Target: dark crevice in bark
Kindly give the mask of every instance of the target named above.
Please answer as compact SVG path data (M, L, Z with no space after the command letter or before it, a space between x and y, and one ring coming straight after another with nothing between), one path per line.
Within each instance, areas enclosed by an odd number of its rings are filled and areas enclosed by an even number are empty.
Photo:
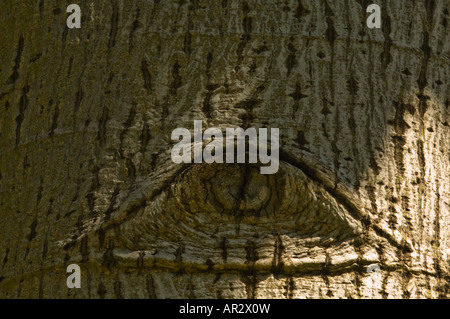
M388 220L387 218L387 223L389 224L390 230L391 228L394 232L396 230L397 226L397 215L396 217L397 212L394 206L390 205L388 209L389 213Z
M15 145L16 147L19 145L20 141L21 131L21 127L24 120L25 115L24 114L28 106L29 102L27 95L29 91L29 86L25 85L22 90L21 97L19 103L19 114L16 118L16 141Z
M226 263L228 255L227 248L227 240L225 236L224 239L223 237L219 243L219 247L221 250L221 256L224 263Z
M88 236L86 235L81 239L80 248L80 253L82 257L81 263L85 263L90 260L89 259L90 252L88 242Z
M144 210L146 205L147 205L145 201L145 200L143 201L138 203L130 208L126 211L126 215L127 217L130 216L135 215L140 212Z
M189 10L193 10L194 11L199 9L200 7L198 1L199 0L189 0L190 4L191 3L189 7ZM204 8L203 6L202 8Z
M38 299L43 299L44 297L44 293L43 280L43 276L44 276L42 272L39 277L38 292Z
M306 15L310 13L310 10L306 8L305 7L302 3L302 0L297 0L297 7L295 11L294 17L300 22L301 22L301 18Z
M89 164L93 166L92 171L92 183L90 188L86 196L85 197L87 200L88 207L90 212L92 213L94 209L95 201L96 197L95 194L97 190L98 190L100 186L99 177L99 167L91 161L92 162Z
M305 98L309 96L310 95L303 94L302 91L302 87L300 81L297 81L295 87L295 89L293 93L289 94L289 96L293 98L295 105L294 116L296 112L297 113L300 107L300 101ZM289 69L288 70L289 72Z
M182 78L180 74L180 66L178 62L178 61L173 65L172 70L172 75L173 81L170 88L171 95L175 97L177 95L177 91L182 85Z
M42 259L42 263L45 260L48 252L48 235L45 236L47 237L45 237L42 249L41 257Z
M425 175L425 162L424 145L423 141L419 139L418 141L417 139L417 154L419 165L420 170L421 174L421 179L424 179Z
M139 137L140 142L140 151L141 153L145 153L147 148L148 143L150 140L150 128L146 121L145 123L144 121L143 127L141 133Z
M53 208L54 199L52 198L50 198L49 203L49 207L47 211L46 217L49 217L53 212L52 208ZM57 219L58 221L58 218Z
M146 286L148 295L150 299L155 299L157 298L156 289L154 283L153 277L152 274L148 274L148 275L146 278Z
M79 233L81 234L83 230L83 214L79 215L77 220L75 224L76 227L78 232ZM73 235L73 239L76 240L77 238L77 236L75 235Z
M152 77L149 71L147 61L146 63L145 59L142 59L141 64L141 71L144 82L144 87L147 92L148 96L152 94Z
M371 209L373 214L376 214L378 210L378 208L376 202L376 198L375 194L376 188L373 186L366 185L365 188L368 194L369 199L371 203Z
M102 282L100 282L97 290L97 294L99 295L100 299L105 299L106 294L107 292L106 288Z
M74 111L74 113L76 113L81 105L81 103L83 99L84 94L82 88L80 87L79 86L75 96Z
M224 9L228 7L228 0L222 0L221 5L222 9Z
M407 76L411 76L412 74L409 70L408 68L407 68L403 70L402 73L403 74Z
M184 274L185 272L182 256L185 250L185 245L182 243L181 242L175 253L175 262L178 266L178 274Z
M381 289L380 293L382 297L382 299L387 299L389 297L389 293L387 291L387 287L389 283L389 275L386 275L383 279L381 285Z
M115 245L113 240L111 239L110 239L106 250L103 255L102 260L102 266L108 267L106 268L111 271L111 269L117 265L117 261L115 259L113 252Z
M386 1L385 0L383 5L384 9L385 10L381 10L382 20L382 29L384 37L384 45L383 52L381 55L382 70L387 70L388 65L391 63L392 59L391 48L393 44L393 42L390 36L392 30L391 29L391 19L388 13L388 6Z
M57 127L58 123L58 119L60 114L60 112L59 108L58 103L56 103L53 117L52 122L50 129L49 136L52 137L54 136L54 132Z
M385 249L384 244L380 243L374 247L378 255L380 269L383 270L385 269L386 261L385 253ZM386 288L387 288L388 280L389 276L390 275L386 274L381 283L381 289L380 293L383 299L387 299L388 295Z
M363 240L359 240L362 238L358 238L358 240L354 242L355 252L356 250L357 255L356 268L354 272L355 278L354 282L355 282L357 296L358 296L359 299L361 296L361 288L363 285L362 280L361 282L361 277L363 277L364 270L363 257L362 244L363 246ZM367 232L366 229L365 232Z
M289 77L293 68L297 65L296 56L296 51L297 51L292 42L294 41L294 37L291 36L290 39L290 43L289 41L287 50L288 48L289 53L286 59L285 64L287 71L287 75L285 76Z
M39 0L39 13L41 17L44 10L44 0Z
M309 145L309 143L305 136L304 132L302 131L298 131L297 133L297 137L295 141L297 142L299 149L307 151L310 151L309 147L306 145Z
M40 178L40 181L37 193L36 200L36 207L38 207L40 202L42 198L43 188L44 190L43 185L43 178ZM1 181L1 177L0 179Z
M244 276L243 281L244 282L246 291L247 299L255 299L258 281L256 277L256 274L250 274L252 275L248 275Z
M284 291L285 298L289 299L293 299L296 288L294 277L290 276L286 278L285 289L285 293Z
M411 221L409 203L409 197L405 195L402 195L401 198L401 203L402 211L403 211L405 215L406 229L410 234L413 229L413 227ZM412 238L413 242L415 241L415 238Z
M327 291L326 296L330 298L333 297L333 293L330 288L330 283L329 279L331 262L331 258L328 252L326 252L325 255L325 262L323 265L322 269L321 276L324 281L327 288Z
M205 264L207 267L207 271L212 271L214 269L214 265L215 265L209 257L207 260L206 258Z
M376 108L377 102L375 94L375 85L373 73L374 73L375 67L373 48L372 42L370 40L369 45L369 55L371 59L368 79L369 91L369 100L367 106L369 113L374 114ZM379 167L375 157L375 152L372 141L373 135L371 129L371 120L367 118L365 133L366 146L368 150L369 156L369 166L372 170L373 174L377 177L382 169ZM371 187L367 189L369 196L371 200L371 208L376 215L378 209L375 198L375 187ZM358 178L356 184L355 182L355 187L359 188L360 184L360 179ZM382 99L378 101L382 104ZM382 216L382 213L378 214ZM365 8L367 6L364 4Z
M8 261L8 256L10 252L10 250L11 249L7 248L6 249L5 255L3 259L2 269L3 269Z
M211 119L212 117L213 108L211 104L211 98L212 98L214 94L214 90L215 90L220 86L215 84L211 84L210 79L211 76L210 73L213 57L212 52L209 52L207 57L205 74L206 74L207 79L207 83L206 87L207 91L204 99L202 107L202 111L205 115L207 118Z
M213 113L212 115L213 109L213 108L211 104L211 98L212 98L214 94L214 90L218 88L220 86L216 85L207 85L207 90L204 101L203 100L202 111L204 113L207 118L212 119L213 117Z
M15 61L14 59L14 64L12 73L9 78L7 82L9 84L13 84L18 80L19 76L19 74L20 64L23 52L24 46L24 39L22 35L20 35L17 47L17 51Z
M424 55L418 80L417 80L419 91L419 93L418 98L419 98L421 102L427 98L427 97L422 94L424 94L424 90L428 83L427 82L427 72L429 59L431 58L431 49L429 45L429 35L427 31L424 31L423 36L423 43L421 49ZM421 104L421 107L425 106L425 108L419 113L423 116L426 110L426 105Z
M67 73L67 77L70 77L72 71L73 63L73 56L71 56L69 60L68 70Z
M436 8L436 1L434 0L425 0L425 8L427 12L427 16L428 24L431 28L433 25L433 20L434 12Z
M334 23L331 17L334 15L332 10L329 5L327 0L325 2L325 15L327 26L327 28L325 32L325 36L328 42L330 43L331 47L334 47L334 44L338 34L335 28Z
M242 5L243 16L242 25L243 30L243 34L240 39L236 53L237 57L237 63L235 69L237 72L240 68L240 65L244 57L243 52L244 50L251 38L252 28L252 18L248 16L250 9L247 2L245 0Z
M444 274L444 270L442 269L441 260L442 256L441 251L441 222L440 191L440 182L437 178L435 181L436 185L436 198L435 207L434 212L435 210L434 225L434 234L433 239L431 243L433 248L435 251L434 257L433 259L435 272L438 279L439 285L441 285L440 289L439 298L445 298L446 296L442 288L441 278L442 278Z
M397 170L400 176L403 176L405 172L404 161L404 147L406 143L406 139L405 134L410 127L404 119L406 111L413 115L415 112L414 106L400 102L394 102L395 110L395 115L393 121L388 121L388 124L393 125L396 134L392 136L392 140L395 146L394 153L394 159Z
M29 60L29 63L34 63L42 57L42 52L38 52L34 57ZM0 71L1 73L1 69Z
M66 41L69 29L68 27L64 27L64 28L61 39L63 43L63 46L65 46Z
M144 251L139 251L139 256L136 260L136 266L139 275L141 274L144 267L144 258L146 254Z
M134 37L136 32L142 25L139 20L140 16L140 11L138 8L136 11L136 17L131 26L131 29L129 35L129 47L128 51L131 53L133 49L134 45Z
M117 276L114 281L114 288L115 298L118 299L123 299L123 297L121 293L121 283L119 278Z
M23 172L24 177L26 173L25 171L30 167L31 167L31 165L28 161L28 156L26 153L23 160L23 164L22 165L24 173Z
M246 294L248 299L254 299L256 295L257 286L258 282L255 269L255 264L259 259L258 252L257 254L256 245L254 241L248 240L245 247L246 253L246 260L245 264L247 265L247 269L243 273L243 281L245 285Z
M351 104L353 105L355 104L355 100L358 94L359 88L358 82L355 80L354 73L351 73L348 80L347 81L347 90L349 91L351 100Z
M22 285L24 281L23 273L22 271L21 279L19 281L17 292L17 298L20 298L21 297L22 289Z
M119 151L120 157L124 159L125 155L123 149L123 142L126 135L133 123L135 119L137 112L136 113L137 103L135 102L134 101L131 105L127 120L122 124L124 128L121 132L119 140L120 140Z
M429 61L431 57L432 51L430 45L429 30L425 28L423 32L423 39L421 49L423 53L423 58L417 83L419 92L417 96L419 100L419 105L418 109L419 113L419 130L424 136L425 132L424 116L427 110L430 97L425 94L425 89L428 85L427 74ZM422 234L424 226L424 219L423 217L424 213L423 208L425 200L426 192L422 187L425 180L425 167L424 144L422 140L418 138L417 143L417 158L419 163L420 177L417 181L418 186L418 214L420 234ZM426 7L428 15L428 23L431 27L434 8L434 1L430 1L426 0ZM430 279L427 275L426 281L428 286L431 287L430 283ZM427 268L426 261L424 262L424 267Z
M192 29L193 31L194 25L191 14L192 16L193 7L191 6L189 6L189 10L188 14L187 29L185 33L183 46L183 50L188 58L189 59L192 49L191 47L192 43L191 33Z
M111 20L111 30L110 28L108 47L110 49L114 47L116 43L116 39L118 31L119 17L119 8L116 0L115 2L114 0L113 4Z
M164 132L166 128L166 121L168 120L170 103L169 98L169 96L165 96L161 108L161 127ZM176 93L176 88L174 91L171 87L171 91Z
M213 58L213 53L210 51L207 56L206 63L206 68L205 73L207 77L207 84L211 83L210 82L210 78L211 74L210 74Z
M380 174L381 168L378 164L372 150L371 155L369 158L369 166L372 170L375 176L378 176ZM371 147L371 143L367 145L370 145Z
M126 159L126 165L128 173L128 177L132 183L136 178L136 168L130 155Z
M30 226L30 232L27 237L28 241L30 242L35 238L37 234L36 230L38 222L37 217L36 215L31 225Z
M405 299L410 299L411 295L412 294L408 291L407 287L409 283L412 278L412 276L409 272L405 271L403 271L401 276L402 280L402 285L401 283L402 289L402 298Z
M103 229L103 228L100 227L97 232L98 238L99 248L102 249L103 249L105 242L106 233L105 232Z
M251 174L249 166L249 164L244 164L244 169L243 174L241 173L242 178L240 178L239 183L239 190L237 193L238 198L236 198L235 203L234 201L232 211L234 212L237 223L240 223L241 220L243 216L242 217L242 212L240 212L239 208L242 202L245 202L246 196L247 195L249 179Z
M400 269L401 278L402 284L401 282L402 298L407 299L409 299L411 295L407 288L408 284L412 277L412 273L407 268L411 266L411 253L403 250L397 250L396 253L398 259L400 264L401 270Z
M120 190L120 186L116 186L114 190L112 196L111 194L110 204L105 213L105 219L106 221L110 219L110 215L114 212L114 210Z
M195 292L196 288L193 282L192 281L192 275L190 275L187 287L188 297L190 299L196 299L196 295Z
M222 277L222 273L218 272L220 273L217 273L213 281L213 284L216 284L221 278Z
M334 22L331 18L334 14L327 1L325 1L325 14L326 18L327 28L325 36L330 44L331 56L331 61L329 64L329 73L328 82L330 91L331 101L330 103L333 107L335 104L335 86L334 82L335 50L335 41L337 37L337 33L334 26ZM334 155L333 163L334 167L334 173L336 182L338 182L338 175L340 164L339 158L341 151L338 147L337 144L341 129L340 124L340 118L339 107L336 107L335 110L334 125L335 129L334 134L334 139L330 141L331 149ZM327 112L324 110L324 114L326 117Z
M359 87L357 80L355 78L354 70L351 70L347 82L347 89L350 94L349 101L347 109L348 117L348 127L350 131L352 138L352 145L357 145L357 126L355 118L355 108L358 95ZM356 181L353 185L355 191L358 191L360 186L359 182L360 178L359 168L355 165L355 169ZM359 158L359 149L353 148L352 152L351 156L346 157L343 159L350 162L354 162L353 158ZM347 40L347 51L350 45ZM373 169L378 167L375 162ZM369 158L373 159L373 155ZM378 176L378 170L376 174Z
M103 107L103 108L101 117L98 124L98 133L97 138L100 144L101 145L105 144L106 140L106 126L107 122L109 119L109 108L106 106Z
M420 130L424 134L425 129L424 120L424 116L427 110L428 106L428 101L430 97L424 94L425 89L428 83L427 76L428 64L431 57L431 48L429 44L429 33L425 30L423 34L423 42L421 48L424 54L424 57L422 62L421 69L418 80L417 81L419 90L419 94L417 94L419 101ZM421 173L420 176L422 182L425 178L425 167L424 144L420 138L417 142L417 151L420 170ZM427 8L431 10L434 6L433 1L427 1ZM433 11L428 11L429 19L432 19Z
M271 269L276 279L279 274L283 272L284 263L283 260L284 247L283 244L281 237L279 234L275 233L273 236L275 237L274 250L274 252L272 262Z
M252 95L252 96L236 104L235 107L236 108L244 109L246 112L242 114L239 115L239 117L242 121L242 128L245 129L249 128L254 119L254 114L253 112L254 108L258 107L263 103L263 99L258 98L258 95L264 91L265 90L265 86L264 85L260 85L255 91Z

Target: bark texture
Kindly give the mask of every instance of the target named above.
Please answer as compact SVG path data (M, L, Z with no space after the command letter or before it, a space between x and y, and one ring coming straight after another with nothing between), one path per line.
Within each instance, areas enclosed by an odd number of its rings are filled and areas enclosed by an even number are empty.
M66 28L66 6L57 1L4 1L0 3L0 230L0 298L445 298L450 296L449 258L450 250L450 89L450 2L446 0L378 0L382 10L382 29L368 29L366 24L368 0L192 1L77 1L82 10L82 29ZM203 120L203 127L274 127L280 129L281 165L277 175L260 175L258 165L218 164L175 165L170 157L172 130L180 126L192 129L194 120ZM66 267L74 262L82 268L82 289L68 289ZM369 264L377 264L382 270L375 275L365 271Z

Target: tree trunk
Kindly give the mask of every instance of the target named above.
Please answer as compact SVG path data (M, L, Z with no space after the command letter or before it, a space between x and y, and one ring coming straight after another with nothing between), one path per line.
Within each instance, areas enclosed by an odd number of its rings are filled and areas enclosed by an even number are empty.
M368 0L214 1L78 1L82 12L81 29L66 28L67 9L55 1L4 1L0 5L1 44L0 62L0 298L392 298L442 298L450 296L449 258L450 248L450 112L449 108L450 50L450 4L449 0L378 1L382 11L382 29L369 29L366 24ZM176 164L171 161L172 131L180 126L192 130L194 120L203 120L203 127L280 128L280 169L275 175L261 175L257 164ZM72 263L81 267L81 288L68 289L66 267Z

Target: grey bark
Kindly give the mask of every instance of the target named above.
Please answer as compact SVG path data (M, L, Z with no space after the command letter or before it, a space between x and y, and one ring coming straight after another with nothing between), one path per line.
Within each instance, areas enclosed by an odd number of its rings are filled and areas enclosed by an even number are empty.
M448 0L378 1L383 12L381 29L367 29L366 22L368 1L256 1L79 1L83 13L81 29L66 29L66 8L56 1L7 1L0 2L1 49L0 62L0 298L445 298L449 296L450 144L449 114L450 4ZM260 175L258 165L216 164L177 165L171 162L171 131L178 127L192 128L194 120L203 120L203 127L280 127L281 167L276 175ZM82 289L68 289L66 267L74 262L82 268ZM365 272L370 264L380 265L379 275Z

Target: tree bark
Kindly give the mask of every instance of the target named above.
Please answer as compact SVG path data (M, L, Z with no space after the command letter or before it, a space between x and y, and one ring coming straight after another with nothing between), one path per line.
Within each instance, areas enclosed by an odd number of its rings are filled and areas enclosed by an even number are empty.
M366 24L368 0L215 1L78 1L82 11L82 29L66 28L67 9L55 1L4 1L0 5L1 44L0 60L0 298L445 298L450 296L449 258L450 248L450 130L449 126L450 2L446 0L381 0L382 29L368 29ZM203 127L264 127L280 129L281 168L275 175L261 175L257 164L174 164L171 160L171 132L179 126L192 130L194 120L203 120ZM66 266L77 263L81 269L81 289L68 289ZM378 265L379 273L367 272L369 265Z

